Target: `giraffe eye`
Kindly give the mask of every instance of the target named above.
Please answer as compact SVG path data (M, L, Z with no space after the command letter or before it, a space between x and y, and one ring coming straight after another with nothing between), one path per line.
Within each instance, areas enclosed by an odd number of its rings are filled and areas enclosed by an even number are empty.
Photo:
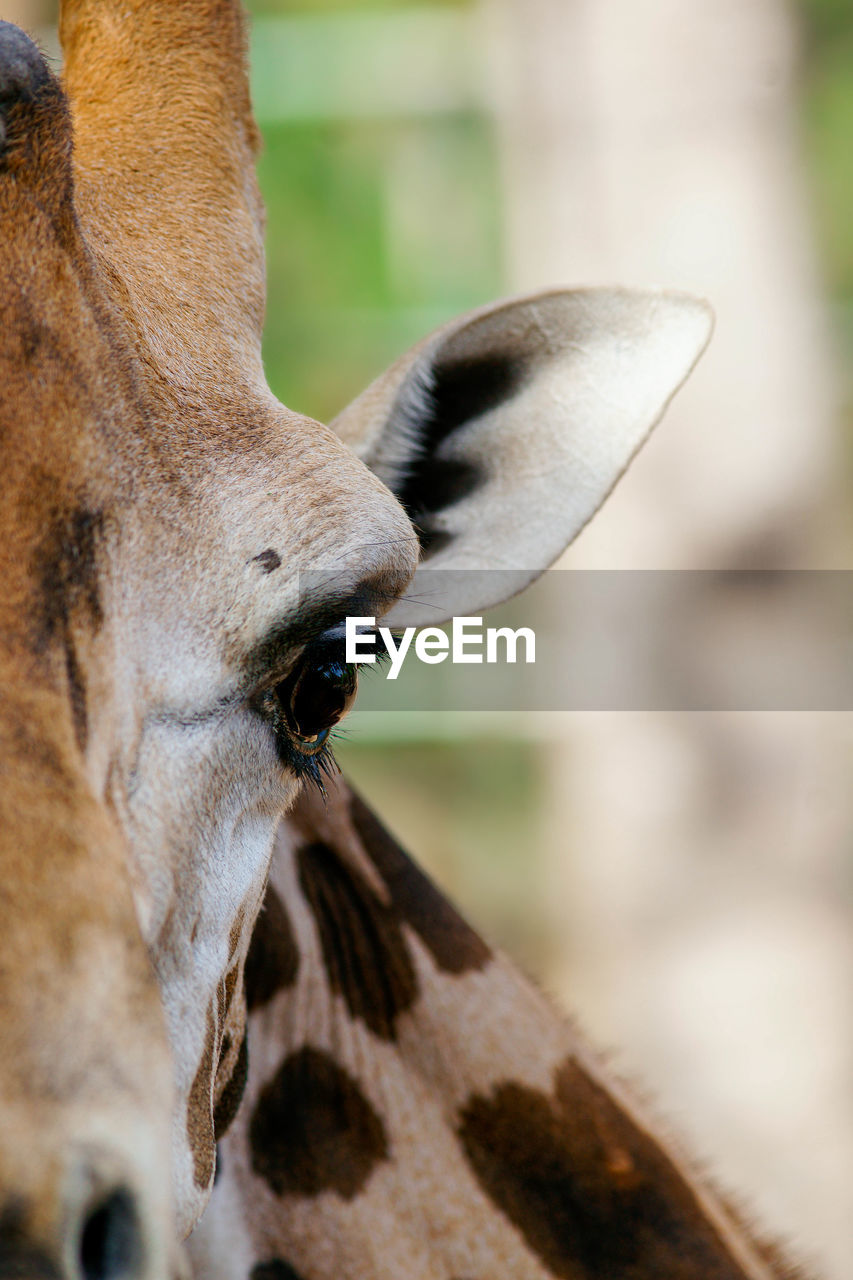
M274 689L274 696L288 733L302 753L312 755L322 750L332 728L349 710L355 698L357 689L357 668L345 662L343 642L311 645L302 656L295 670Z

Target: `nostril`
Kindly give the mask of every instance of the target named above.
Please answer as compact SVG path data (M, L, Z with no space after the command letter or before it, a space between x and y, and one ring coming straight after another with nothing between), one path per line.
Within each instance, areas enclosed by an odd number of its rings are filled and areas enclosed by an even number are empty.
M38 48L26 34L12 23L0 20L0 108L22 97L31 97L49 77L48 68Z
M91 1206L84 1219L79 1241L79 1271L84 1280L131 1280L141 1274L143 1269L143 1247L140 1223L133 1196L126 1188L118 1188Z

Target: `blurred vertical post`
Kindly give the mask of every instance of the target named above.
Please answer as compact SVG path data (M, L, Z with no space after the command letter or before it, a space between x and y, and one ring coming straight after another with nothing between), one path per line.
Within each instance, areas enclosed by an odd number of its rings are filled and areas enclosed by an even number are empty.
M704 294L715 306L718 327L710 350L627 477L564 563L577 568L795 567L831 562L826 535L833 453L831 384L797 143L795 26L785 5L769 0L480 0L490 45L505 197L508 284L518 290L562 282L659 284ZM837 1280L853 1273L853 1136L850 906L845 865L850 833L850 719L785 715L625 715L566 716L564 742L550 757L551 836L546 883L556 922L552 980L597 1037L628 1048L627 1059L660 1094L731 1185L761 1189L756 1207L774 1230L803 1240Z
M32 34L52 16L55 5L49 0L0 0L0 19L14 23Z

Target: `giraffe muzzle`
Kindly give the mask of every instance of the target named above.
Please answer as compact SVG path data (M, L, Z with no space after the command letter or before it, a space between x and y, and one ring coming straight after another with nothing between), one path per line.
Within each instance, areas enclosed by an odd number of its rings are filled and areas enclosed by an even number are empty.
M0 749L7 780L0 799L0 880L4 887L0 933L0 1280L162 1280L171 1267L175 1241L171 1180L161 1172L169 1168L171 1067L155 985L137 926L122 863L123 850L101 808L78 781L51 730L59 715L37 728L34 714L15 720L12 694L0 699L0 743L15 723L28 725L44 756L54 750L53 788L28 777L25 766ZM28 814L29 822L15 824L14 814Z
M0 21L0 157L5 148L8 138L9 116L16 106L32 103L44 87L50 83L51 77L46 62L34 42L18 27L6 21Z
M49 78L49 72L44 59L37 47L27 34L12 23L0 20L0 108L10 105L14 101L33 97Z

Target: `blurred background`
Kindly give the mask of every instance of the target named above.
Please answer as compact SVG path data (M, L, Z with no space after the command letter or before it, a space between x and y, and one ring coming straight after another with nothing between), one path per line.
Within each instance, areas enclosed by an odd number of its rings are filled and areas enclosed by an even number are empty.
M266 362L272 388L291 407L328 420L406 346L451 315L501 294L561 283L666 284L707 295L718 314L714 343L647 448L564 563L577 568L850 567L853 555L853 9L849 0L354 0L256 0L251 4L253 91L266 144L259 173L269 212ZM514 954L661 1103L662 1113L757 1216L831 1280L853 1277L853 720L848 714L355 713L338 753L343 767L479 927ZM0 0L0 14L38 32L55 49L53 3Z

